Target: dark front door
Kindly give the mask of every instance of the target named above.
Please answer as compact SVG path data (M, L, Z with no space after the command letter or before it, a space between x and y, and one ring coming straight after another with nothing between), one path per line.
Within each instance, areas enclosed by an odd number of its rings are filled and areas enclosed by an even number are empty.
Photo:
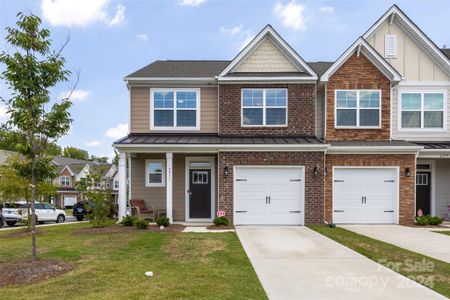
M211 169L190 169L189 172L189 218L198 218L211 219Z
M431 214L430 208L431 196L431 172L418 172L416 176L416 213L417 215L417 210L421 209L424 215L428 215Z

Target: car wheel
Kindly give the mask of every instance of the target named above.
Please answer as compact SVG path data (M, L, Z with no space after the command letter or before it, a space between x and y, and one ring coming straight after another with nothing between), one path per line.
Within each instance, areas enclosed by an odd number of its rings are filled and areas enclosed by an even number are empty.
M84 217L85 216L78 216L76 217L77 221L83 221Z
M56 223L64 223L65 219L64 215L58 215L57 220L56 218Z
M6 221L7 225L11 227L15 225L17 223L14 221L7 221L7 223Z

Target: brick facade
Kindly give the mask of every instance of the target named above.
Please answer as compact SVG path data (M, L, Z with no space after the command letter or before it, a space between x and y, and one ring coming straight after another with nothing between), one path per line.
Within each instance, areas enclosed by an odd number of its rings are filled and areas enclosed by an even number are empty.
M361 52L359 58L355 52L332 76L327 83L326 94L326 110L327 120L325 137L327 141L374 140L390 140L390 80L381 73ZM375 129L361 128L359 129L335 129L335 89L377 89L381 90L381 129Z
M414 154L405 154L401 155L397 154L385 155L380 154L378 155L346 155L326 154L326 163L327 175L325 179L325 218L328 222L332 222L332 197L333 173L332 171L334 166L398 166L400 170L399 195L400 195L399 204L399 223L403 225L409 225L414 222L415 212L415 159L416 159ZM410 178L405 176L405 170L406 166L410 168L411 174Z
M221 84L219 87L219 135L251 135L288 136L298 136L302 135L315 136L315 114L316 84ZM241 88L288 88L288 118L286 127L241 127Z
M218 170L219 178L218 182L219 186L219 209L225 210L227 216L232 222L233 216L233 167L241 165L294 165L305 166L305 224L318 223L323 223L324 219L324 180L323 176L324 164L324 152L219 152ZM319 171L317 176L313 176L313 169L316 165ZM223 168L228 165L228 176L223 175Z

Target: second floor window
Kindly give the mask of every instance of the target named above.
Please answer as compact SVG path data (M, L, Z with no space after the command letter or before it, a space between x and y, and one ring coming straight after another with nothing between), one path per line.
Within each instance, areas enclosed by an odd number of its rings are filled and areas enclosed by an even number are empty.
M151 129L158 129L162 130L171 129L199 129L199 90L189 89L184 90L178 89L166 89L162 90L152 90L151 95Z
M60 185L63 186L70 186L70 177L68 176L60 176Z
M404 92L400 94L401 101L400 105L401 111L400 117L401 119L400 123L402 129L444 129L444 115L445 108L444 93L440 92L430 92L426 93L418 92Z
M242 89L242 126L287 126L287 89L283 88L281 89Z
M336 90L335 99L336 114L335 117L335 127L340 128L380 128L381 110L381 90Z

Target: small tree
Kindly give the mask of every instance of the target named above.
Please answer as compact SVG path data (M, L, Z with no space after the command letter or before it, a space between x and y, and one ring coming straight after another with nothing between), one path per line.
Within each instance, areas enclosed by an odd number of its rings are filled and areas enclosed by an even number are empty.
M3 51L0 55L0 62L5 65L5 70L2 75L12 93L10 99L1 99L5 102L10 118L9 122L20 133L25 134L25 140L15 147L22 154L24 167L21 174L29 179L31 192L31 203L32 225L31 235L32 241L32 261L37 260L36 249L35 216L36 185L38 181L43 179L41 172L46 173L51 164L51 159L48 155L47 149L49 142L54 142L69 131L71 121L69 111L71 104L70 97L51 103L50 89L62 82L67 81L71 72L65 69L65 59L60 55L64 46L58 51L51 50L50 30L41 28L41 19L33 14L18 13L17 28L7 27L6 41L14 52L10 53Z

